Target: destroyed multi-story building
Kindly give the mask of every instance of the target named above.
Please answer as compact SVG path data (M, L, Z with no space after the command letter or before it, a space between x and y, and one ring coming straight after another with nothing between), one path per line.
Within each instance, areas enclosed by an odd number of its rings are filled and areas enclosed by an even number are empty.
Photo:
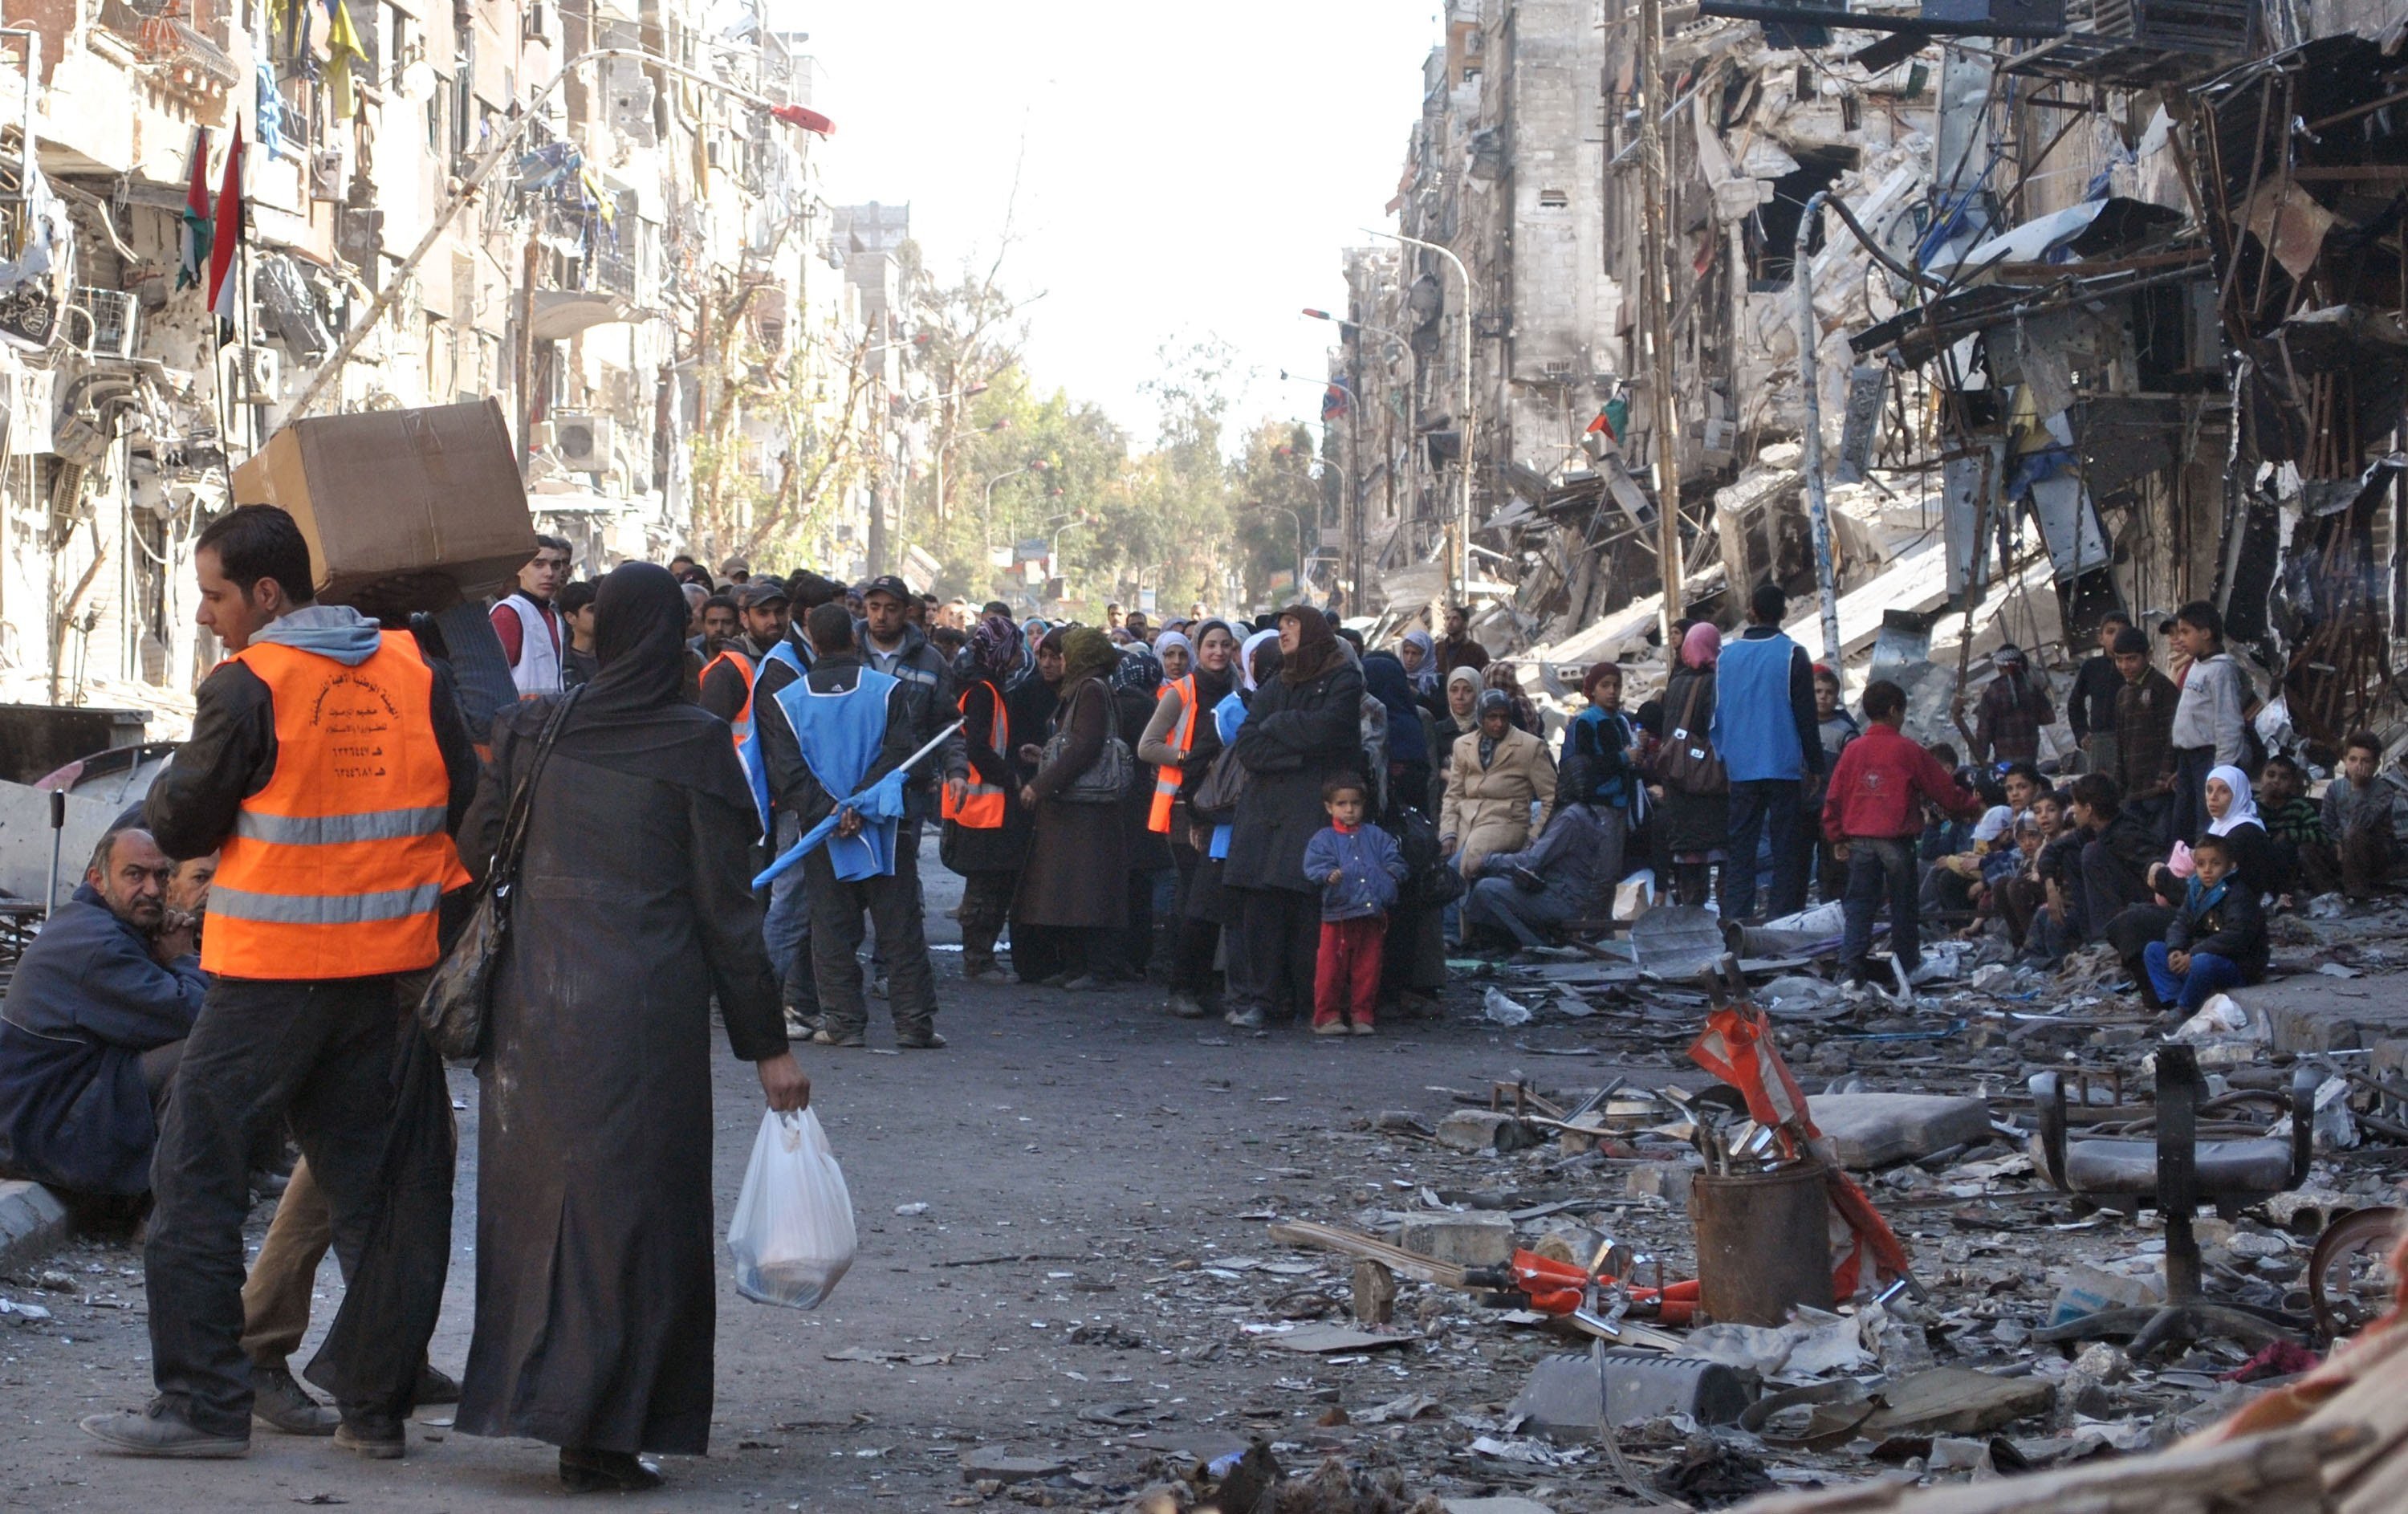
M230 470L308 401L309 413L496 398L522 447L538 527L570 539L585 570L685 547L713 560L771 547L836 570L867 568L870 398L898 380L869 381L867 306L820 184L819 74L800 37L681 0L560 8L533 0L339 0L279 7L203 0L7 0L0 82L0 384L7 415L0 466L0 678L9 698L174 706L216 655L194 627L190 541L229 499ZM179 272L192 185L213 202L238 126L246 223L233 271L235 318L222 326ZM468 195L480 160L499 151L493 175Z
M1470 459L1472 590L1491 642L1564 662L1635 645L1654 621L1663 414L1678 423L1684 609L1727 612L1725 590L1772 576L1808 598L1817 589L1801 385L1797 250L1803 232L1840 652L1861 657L1888 625L1915 655L1953 640L1959 678L1985 644L2014 638L2070 661L2105 608L2156 618L2196 598L2216 603L2300 735L2329 742L2398 694L2389 654L2407 598L2400 410L2408 382L2408 296L2399 211L2408 160L2394 5L2209 1L2177 7L1870 5L1860 28L1728 0L1673 9L1659 59L1671 404L1658 402L1645 303L1640 13L1549 0L1452 0L1394 206L1402 238L1444 246L1464 265L1404 239L1348 252L1345 341L1331 365L1354 401L1332 436L1351 483L1338 577L1409 612L1452 585L1445 550L1460 455Z

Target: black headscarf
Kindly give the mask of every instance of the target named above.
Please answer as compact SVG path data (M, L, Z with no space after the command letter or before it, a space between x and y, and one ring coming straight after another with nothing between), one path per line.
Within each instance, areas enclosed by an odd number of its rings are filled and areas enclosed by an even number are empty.
M603 578L595 600L595 654L600 671L580 689L557 738L555 755L627 774L698 790L751 811L755 801L735 754L726 723L683 699L687 601L680 584L664 568L645 563L627 563Z
M1278 612L1279 622L1294 616L1299 627L1297 647L1293 656L1283 654L1281 677L1291 685L1308 683L1339 666L1347 656L1333 630L1330 621L1317 607L1300 601Z
M1367 693L1381 702L1388 712L1388 754L1391 761L1411 764L1427 765L1428 756L1419 708L1414 699L1412 681L1398 657L1385 651L1369 653L1362 660Z

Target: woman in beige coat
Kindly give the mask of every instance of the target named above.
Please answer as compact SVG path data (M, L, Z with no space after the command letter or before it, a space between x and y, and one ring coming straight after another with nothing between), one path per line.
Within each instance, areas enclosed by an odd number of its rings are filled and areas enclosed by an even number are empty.
M1544 828L1555 796L1556 773L1544 743L1536 736L1512 728L1511 697L1498 690L1488 690L1477 701L1477 728L1458 738L1450 761L1440 827L1442 848L1452 853L1459 871L1468 878L1476 876L1480 861L1491 853L1521 851Z

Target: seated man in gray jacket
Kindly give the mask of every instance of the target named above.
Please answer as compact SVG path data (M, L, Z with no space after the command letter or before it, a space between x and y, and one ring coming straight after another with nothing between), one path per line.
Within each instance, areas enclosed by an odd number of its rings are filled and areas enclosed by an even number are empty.
M1507 934L1525 951L1545 944L1543 933L1574 920L1607 918L1611 915L1612 892L1621 878L1604 876L1606 858L1620 855L1593 804L1576 801L1561 804L1536 844L1516 854L1491 854L1484 858L1464 906L1469 923ZM1587 794L1591 786L1573 783L1570 771L1558 787L1559 794Z
M145 829L126 826L108 832L96 846L83 884L24 951L0 1013L0 1171L81 1195L130 1197L148 1193L156 1119L208 987L196 957L195 922L166 908L166 888L175 866Z

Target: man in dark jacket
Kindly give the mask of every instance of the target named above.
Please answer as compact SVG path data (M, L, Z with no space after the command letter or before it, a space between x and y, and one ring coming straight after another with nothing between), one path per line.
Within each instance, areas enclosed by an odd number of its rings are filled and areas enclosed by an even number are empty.
M1579 918L1602 919L1610 914L1611 893L1620 878L1605 875L1607 858L1619 857L1619 839L1609 833L1607 818L1591 800L1584 797L1559 806L1536 844L1517 853L1492 853L1483 858L1464 907L1469 923L1507 934L1526 952L1545 944L1544 932Z
M1469 668L1476 671L1484 670L1491 659L1487 648L1468 633L1469 612L1462 605L1446 606L1443 615L1443 633L1437 642L1437 673L1441 684L1455 668Z
M2080 776L2069 789L2072 817L2086 838L2081 852L2080 876L2085 898L2084 916L2090 937L2100 938L2118 916L2133 905L2150 905L2154 896L2148 881L2151 868L2165 860L2165 847L2159 843L2154 828L2144 817L2122 807L2114 784L2104 775L2093 773Z
M2068 698L2066 715L2071 733L2084 755L2082 771L2114 773L2115 770L2115 701L2125 681L2114 656L2114 644L2122 631L2133 628L2129 616L2120 611L2110 611L2100 618L2097 630L2098 654L2080 664Z
M958 692L947 657L927 642L924 629L908 617L916 599L901 578L888 574L870 581L863 596L863 615L856 627L859 657L864 665L899 680L904 697L910 751L925 743L957 717ZM906 786L909 808L899 845L916 846L920 824L937 815L937 794L941 781L967 777L968 761L957 732Z
M2103 771L2114 778L2124 809L2163 842L2169 843L2177 757L2172 742L2172 721L2181 692L2171 679L2151 665L2147 636L2128 627L2119 632L2113 653L2121 683L2114 700L2114 766Z
M164 893L174 866L145 829L122 828L104 835L71 901L59 908L22 955L0 1014L0 1170L78 1194L128 1196L147 1194L159 1112L207 989L190 917L168 920Z
M807 619L816 660L799 686L793 666L781 657L766 664L756 685L754 717L769 786L776 802L808 831L849 799L890 772L923 744L910 725L910 685L892 682L880 710L838 713L839 697L860 691L865 677L882 678L862 663L850 613L837 604L819 606ZM867 1014L859 953L865 910L870 915L891 975L890 1005L899 1047L934 1050L947 1044L933 1029L937 1005L920 902L916 846L905 844L906 824L882 840L892 850L886 870L857 877L840 877L829 846L816 848L803 861L810 912L810 937L821 1018L814 1045L858 1047L866 1044ZM832 791L819 771L836 761L838 747L875 754L855 777L831 778L843 791ZM874 833L858 814L849 810L837 826L836 837L848 840ZM823 718L836 723L813 739L812 757L807 759L796 712L805 724Z
M254 1131L287 1117L333 1209L336 1248L350 1271L361 1260L379 1203L401 1014L396 980L436 965L438 894L467 883L452 843L480 773L447 667L349 607L316 606L309 546L294 520L273 506L243 506L210 525L194 546L203 627L216 632L231 655L200 685L192 735L146 796L147 827L166 856L187 858L221 851L202 964L213 978L186 1050L153 1161L154 1214L145 1255L155 1397L146 1411L86 1417L80 1426L118 1454L183 1458L246 1455L254 1395L239 1340L248 1145ZM414 1373L365 1381L366 1363L329 1363L363 1396L345 1401L336 1444L375 1460L401 1457ZM379 1328L421 1354L441 1300L431 1291ZM323 853L338 842L346 860L329 866Z

